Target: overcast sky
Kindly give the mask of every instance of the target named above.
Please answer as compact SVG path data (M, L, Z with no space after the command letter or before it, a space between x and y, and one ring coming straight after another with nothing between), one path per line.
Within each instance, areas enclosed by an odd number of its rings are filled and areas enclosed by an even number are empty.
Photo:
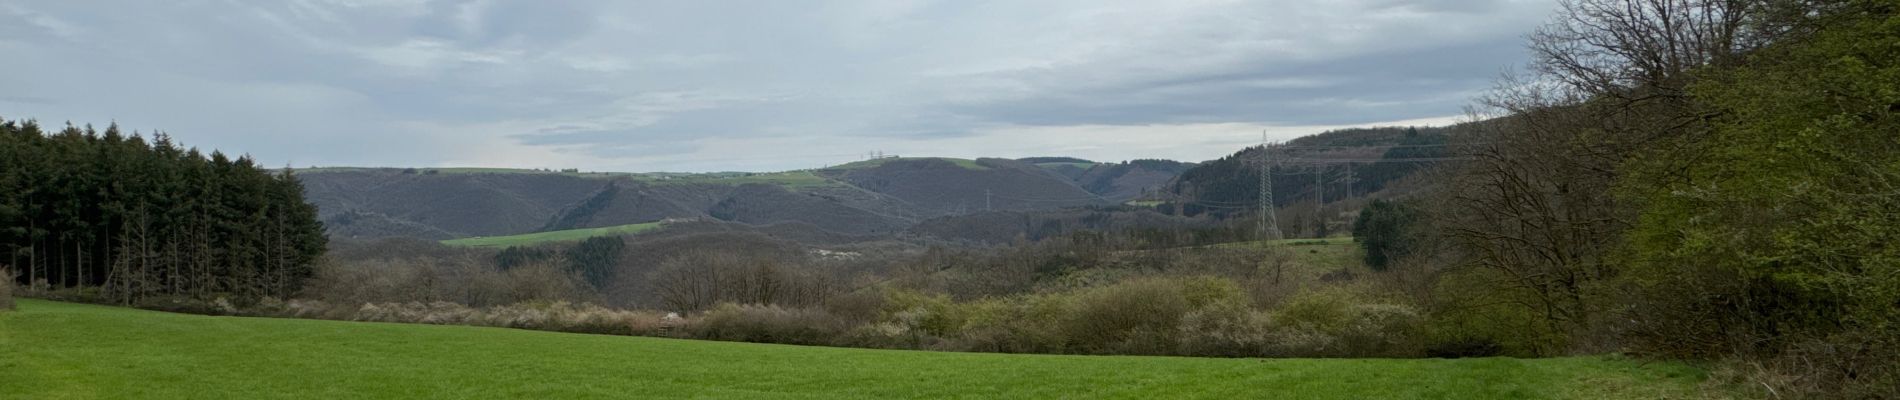
M908 156L999 157L1058 155L1113 161L1137 158L1211 159L1258 141L1263 128L1281 140L1343 126L1443 124L1502 72L1527 61L1522 38L1554 9L1549 0L1071 1L483 1L479 0L105 1L0 1L0 117L38 119L44 124L117 122L126 129L166 131L188 145L249 154L272 166L494 166L629 171L781 170L850 162L873 150Z

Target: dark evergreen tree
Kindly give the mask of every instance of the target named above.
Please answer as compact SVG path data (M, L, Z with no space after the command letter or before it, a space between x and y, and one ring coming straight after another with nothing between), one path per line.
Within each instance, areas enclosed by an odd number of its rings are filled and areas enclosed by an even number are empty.
M1381 200L1376 200L1361 211L1353 227L1354 236L1364 249L1365 263L1374 270L1385 270L1395 260L1411 254L1414 250L1417 233L1412 231L1418 224L1421 215L1417 208L1407 203Z
M604 287L619 259L625 244L624 240L618 236L591 237L582 241L567 251L567 260L570 270L579 275L596 288Z
M43 132L35 121L0 121L0 266L20 271L19 283L57 288L99 288L111 299L130 303L151 295L208 296L227 294L244 297L293 295L327 244L314 207L303 200L302 186L288 168L276 174L258 167L249 157L229 158L215 151L208 158L195 149L183 150L166 135L156 132L149 141L138 133L125 134L115 124L102 131L70 124L56 133Z

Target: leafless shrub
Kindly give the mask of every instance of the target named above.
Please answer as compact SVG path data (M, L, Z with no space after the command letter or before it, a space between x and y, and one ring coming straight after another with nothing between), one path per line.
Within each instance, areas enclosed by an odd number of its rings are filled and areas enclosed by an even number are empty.
M1026 295L1004 298L991 298L962 305L964 321L958 328L953 346L957 350L1014 353L1050 353L1063 351L1069 342L1061 321L1069 316L1074 302L1071 296L1051 295Z
M773 305L741 305L730 303L722 303L689 322L683 328L693 338L716 340L815 345L835 343L851 327L840 319L818 308L790 308Z
M875 320L886 304L886 294L874 287L866 288L833 296L825 302L824 307L827 311L842 318L856 322L866 322Z
M372 260L348 263L326 262L318 265L316 272L306 285L303 293L306 298L341 304L429 302L450 302L477 307L493 306L535 301L567 300L574 301L589 299L591 294L588 288L569 272L552 263L539 263L500 271L487 265L484 261L469 257L442 259Z
M1274 339L1267 314L1256 310L1241 302L1221 302L1189 313L1183 317L1180 326L1180 355L1242 357L1263 355Z
M1731 357L1714 368L1709 382L1730 387L1765 398L1800 398L1882 399L1900 398L1900 366L1895 363L1895 356L1900 354L1900 337L1859 332L1851 332L1830 337L1805 340L1774 357Z
M1182 316L1193 309L1181 292L1181 288L1173 282L1157 279L1145 279L1087 291L1077 299L1070 315L1065 318L1063 330L1073 348L1086 353L1119 353L1152 354L1164 353L1174 348L1174 334Z
M683 320L654 311L625 310L613 309L591 304L579 304L562 301L533 302L489 307L471 307L451 302L411 302L363 303L353 306L334 304L316 300L292 300L283 304L276 315L293 317L380 322L483 326L584 333L657 336L668 335L684 324Z
M1267 353L1278 356L1313 357L1397 357L1416 356L1419 350L1423 319L1421 313L1411 306L1377 302L1345 289L1328 289L1304 293L1297 296L1272 313L1273 341Z
M808 269L778 260L714 252L690 252L664 262L651 276L652 284L659 289L661 299L668 308L683 312L698 311L722 302L749 304L765 304L801 307L821 304L834 292L833 281Z

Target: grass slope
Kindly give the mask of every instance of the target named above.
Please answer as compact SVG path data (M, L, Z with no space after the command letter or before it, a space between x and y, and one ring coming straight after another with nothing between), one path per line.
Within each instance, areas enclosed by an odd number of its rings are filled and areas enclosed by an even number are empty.
M643 223L605 227L576 229L532 233L518 235L465 238L440 241L444 244L455 246L484 247L500 247L529 245L552 242L577 241L598 236L620 235L636 233L659 228L660 222Z
M46 399L127 398L688 398L1288 398L1311 399L1406 398L1677 398L1694 396L1698 370L1678 364L1648 364L1609 358L1417 360L1284 360L977 354L808 347L554 333L490 328L185 315L24 299L18 312L0 312L0 397Z
M846 170L853 169L864 169L877 167L890 162L900 160L916 160L935 159L947 161L966 169L975 170L987 170L991 167L980 165L975 160L969 159L942 157L893 157L886 158L853 162L834 166L826 169Z

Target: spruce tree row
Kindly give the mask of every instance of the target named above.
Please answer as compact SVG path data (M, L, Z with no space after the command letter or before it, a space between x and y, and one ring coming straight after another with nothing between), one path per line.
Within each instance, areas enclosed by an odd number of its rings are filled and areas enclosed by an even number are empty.
M215 150L207 156L193 148L185 149L160 132L148 140L138 134L124 135L115 125L100 132L88 126L45 131L34 121L0 121L0 267L14 271L16 282L44 289L71 289L128 304L154 295L185 296L206 299L217 296L249 298L293 295L327 244L314 207L304 201L301 182L287 169L274 173L258 166L248 157L230 158Z

